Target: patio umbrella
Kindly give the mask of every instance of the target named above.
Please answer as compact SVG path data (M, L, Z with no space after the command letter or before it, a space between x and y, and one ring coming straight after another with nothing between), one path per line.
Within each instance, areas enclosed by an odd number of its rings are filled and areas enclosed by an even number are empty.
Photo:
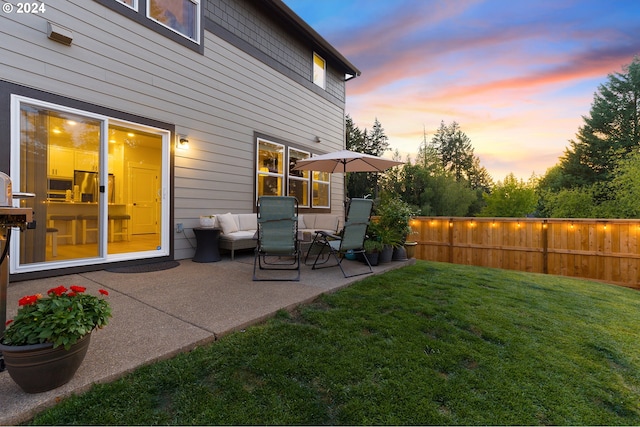
M359 172L382 172L394 166L403 164L404 162L383 158L377 156L345 150L329 153L297 161L293 170L307 170L334 173ZM347 190L345 181L344 193L345 197L345 208L347 203L346 198Z
M312 157L306 159L298 160L293 170L307 170L334 173L359 172L381 172L391 167L403 164L404 162L383 158L377 156L345 150L339 151Z

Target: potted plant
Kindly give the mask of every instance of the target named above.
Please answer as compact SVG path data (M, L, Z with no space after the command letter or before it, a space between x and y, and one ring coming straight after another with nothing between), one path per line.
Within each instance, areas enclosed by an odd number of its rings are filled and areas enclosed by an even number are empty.
M215 220L216 216L214 215L203 215L205 216L200 216L199 220L200 224L201 227L210 228L214 227L215 223Z
M8 371L13 380L26 392L35 393L50 390L66 383L72 378L85 356L90 340L91 333L94 329L106 326L111 315L111 308L108 302L102 298L85 293L86 288L74 285L68 288L61 286L50 289L45 297L40 294L25 296L18 301L19 308L15 317L7 322L7 327L0 341L0 348ZM103 296L109 295L106 290L100 289L99 294Z
M376 232L382 241L392 247L392 257L394 250L403 252L395 256L396 259L406 259L406 254L403 246L407 236L412 232L409 222L413 214L411 207L399 198L391 196L384 196L381 200L376 209L377 221L375 225Z
M382 251L384 247L383 243L378 240L372 239L365 239L364 244L365 255L369 262L369 264L373 266L378 265L379 261L379 256ZM364 259L361 260L365 263Z

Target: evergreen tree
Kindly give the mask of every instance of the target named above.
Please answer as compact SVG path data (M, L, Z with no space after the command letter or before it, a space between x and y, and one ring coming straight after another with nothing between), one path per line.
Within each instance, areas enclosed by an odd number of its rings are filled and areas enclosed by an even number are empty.
M389 144L388 139L380 122L376 118L371 132L369 134L367 130L361 131L353 122L348 114L345 121L346 127L346 148L352 151L372 155L381 156L388 148ZM356 172L346 174L347 186L347 195L349 198L360 197L376 197L378 188L378 173Z
M612 178L616 163L640 145L640 58L636 57L630 65L623 67L623 73L610 74L606 83L600 85L593 101L589 116L583 116L584 125L580 127L575 140L570 141L570 147L561 159L561 166L566 179L564 184L566 188L588 186L596 182L606 182Z
M473 165L474 154L472 145L470 140L466 134L462 132L458 123L454 121L450 126L445 125L443 120L432 141L437 149L442 164L446 171L453 173L457 181L468 179Z

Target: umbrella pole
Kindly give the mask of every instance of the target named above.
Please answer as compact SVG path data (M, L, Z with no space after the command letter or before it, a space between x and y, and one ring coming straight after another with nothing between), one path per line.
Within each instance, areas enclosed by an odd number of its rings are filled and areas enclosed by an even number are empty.
M347 209L349 201L347 194L347 180L346 163L346 159L342 159L343 169L343 206L345 222L346 222L347 218Z

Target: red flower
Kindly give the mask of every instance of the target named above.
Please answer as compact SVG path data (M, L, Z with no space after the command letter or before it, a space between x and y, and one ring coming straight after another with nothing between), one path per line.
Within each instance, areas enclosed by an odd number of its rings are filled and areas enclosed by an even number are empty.
M103 295L108 296L109 294L109 292L108 291L103 289L99 289L99 293Z
M60 296L66 292L67 290L68 289L63 286L58 286L58 287L50 289L47 293L48 294L52 294L52 293L57 295Z
M76 286L77 285L74 285L70 286L71 290L75 292L76 293L82 293L86 291L86 287Z
M18 302L19 306L31 305L35 303L38 299L40 295L28 295L30 296L25 296L21 298Z
M6 321L5 326L9 326L13 321L13 319L9 319L11 320Z
M68 293L67 292L67 296L72 297L76 296L77 294L76 292L72 291Z

